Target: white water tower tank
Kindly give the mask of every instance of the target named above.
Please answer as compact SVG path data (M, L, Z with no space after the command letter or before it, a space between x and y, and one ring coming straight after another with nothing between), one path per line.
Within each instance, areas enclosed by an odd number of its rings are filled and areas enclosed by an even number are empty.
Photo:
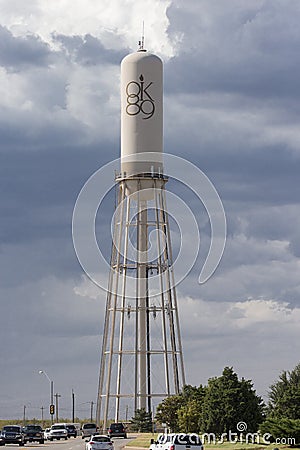
M126 178L131 176L145 174L162 173L163 131L163 67L162 60L154 54L143 49L128 55L122 60L121 67L121 176ZM154 153L150 161L139 161L139 156L147 152Z

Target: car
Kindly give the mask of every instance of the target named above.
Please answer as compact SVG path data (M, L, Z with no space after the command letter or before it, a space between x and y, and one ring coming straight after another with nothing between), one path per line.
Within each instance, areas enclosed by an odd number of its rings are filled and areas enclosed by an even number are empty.
M151 439L151 444L149 450L187 450L185 449L194 450L203 450L203 446L200 438L198 434L194 433L189 434L183 433L174 433L170 434L160 434L157 440Z
M24 443L31 442L39 442L39 444L43 444L44 442L44 434L43 430L40 425L29 424L23 428L24 439Z
M85 449L88 450L114 450L113 441L111 441L110 437L106 435L94 434L96 435L91 436L89 440L86 440L86 445Z
M86 423L82 425L82 439L84 439L86 437L90 437L98 432L98 428L95 423Z
M126 439L127 437L127 435L125 427L123 424L124 423L111 423L108 429L108 433L109 437L122 437Z
M68 436L69 438L72 437L76 438L77 436L77 432L76 428L74 424L70 424L66 423L65 425L67 429L68 433Z
M81 433L81 424L79 423L72 423L72 426L73 424L76 430L77 434L78 437Z
M68 438L68 431L65 425L66 424L64 424L57 423L52 425L49 434L49 440L52 441L55 439L58 440L63 439L67 440Z
M17 444L20 446L24 446L25 443L24 436L22 429L19 425L8 425L3 427L1 432L2 440L2 444L0 445L11 444Z
M45 440L49 440L51 428L46 428L44 431L44 438Z

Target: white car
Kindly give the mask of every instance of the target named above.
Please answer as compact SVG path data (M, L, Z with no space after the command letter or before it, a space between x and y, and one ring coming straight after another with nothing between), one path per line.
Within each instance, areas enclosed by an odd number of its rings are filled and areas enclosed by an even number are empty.
M96 434L92 436L91 436L89 440L86 440L86 450L114 450L113 441L111 441L110 437L106 435L102 435Z
M50 435L50 430L51 430L50 428L46 428L44 431L44 439L47 440L49 439Z
M57 424L52 425L50 430L48 439L51 441L53 441L54 439L61 440L59 439L63 439L67 440L68 438L68 431L65 425L66 424L61 424L57 423Z
M149 450L203 450L203 446L200 438L198 434L193 433L189 434L183 433L173 433L171 434L160 434L157 440L151 439L151 444Z

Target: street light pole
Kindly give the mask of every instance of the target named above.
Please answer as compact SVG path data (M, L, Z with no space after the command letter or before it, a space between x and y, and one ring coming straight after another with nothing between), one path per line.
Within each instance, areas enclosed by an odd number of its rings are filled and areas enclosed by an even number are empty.
M50 405L54 405L54 385L53 381L49 378L48 373L43 370L39 370L39 374L44 374L50 383ZM51 422L53 425L54 421L54 417L53 419L54 413L54 411L50 411L51 417Z

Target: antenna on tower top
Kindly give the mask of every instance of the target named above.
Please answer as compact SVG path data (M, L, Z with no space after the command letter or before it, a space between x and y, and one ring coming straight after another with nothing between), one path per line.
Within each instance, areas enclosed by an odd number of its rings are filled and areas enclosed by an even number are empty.
M145 51L144 46L144 20L142 23L142 36L140 41L139 39L138 45L139 43L139 47L138 51Z

